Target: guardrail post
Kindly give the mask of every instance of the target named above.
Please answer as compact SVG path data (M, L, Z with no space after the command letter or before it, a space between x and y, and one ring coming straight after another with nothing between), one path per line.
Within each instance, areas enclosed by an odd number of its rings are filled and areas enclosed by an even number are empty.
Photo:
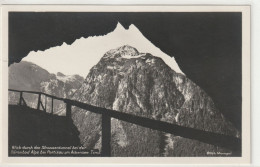
M51 107L51 114L53 114L53 96L52 99L51 104L52 102Z
M47 96L45 94L45 111L47 114Z
M40 92L38 98L37 110L41 109L40 108L41 96Z
M20 107L22 104L22 96L23 92L20 92L20 96L19 103Z
M102 116L102 148L101 152L102 156L109 157L111 156L111 117L110 117L105 113L103 113Z
M71 117L71 104L70 103L66 103L66 115L67 119L70 119Z
M67 129L68 133L71 133L71 104L70 103L66 103L66 115L67 125Z

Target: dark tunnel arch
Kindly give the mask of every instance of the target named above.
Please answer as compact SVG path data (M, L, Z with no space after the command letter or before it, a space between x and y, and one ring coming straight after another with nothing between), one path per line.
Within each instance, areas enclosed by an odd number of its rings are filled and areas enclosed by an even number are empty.
M168 55L174 56L181 69L186 75L189 78L197 84L211 96L216 105L225 116L241 131L241 112L242 92L241 94L242 80L241 72L242 70L241 54L242 32L242 14L238 12L199 13L184 13L156 12L152 13L142 12L131 13L127 12L123 13L106 13L102 12L96 13L90 13L42 12L11 12L9 15L9 65L15 62L19 62L24 57L31 51L43 50L60 45L64 42L71 44L78 38L96 35L104 35L113 30L119 21L126 29L133 24L141 31L146 38Z

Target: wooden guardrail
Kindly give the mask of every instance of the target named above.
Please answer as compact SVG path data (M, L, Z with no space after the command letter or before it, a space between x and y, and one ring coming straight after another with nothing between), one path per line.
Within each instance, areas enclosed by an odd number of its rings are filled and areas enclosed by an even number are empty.
M9 91L18 92L20 93L19 105L27 105L23 97L23 93L27 93L38 94L38 100L37 109L40 110L40 105L46 113L46 104L44 108L41 99L41 95L44 95L52 99L52 103L51 112L53 114L53 99L64 101L66 105L66 117L71 120L71 107L75 106L88 111L102 115L102 143L101 156L111 156L111 118L116 118L116 119L124 121L138 125L155 130L161 131L167 133L173 134L173 135L200 141L201 142L211 144L217 146L226 148L235 152L241 153L241 139L231 136L205 131L187 127L185 127L160 121L138 116L117 111L103 108L94 106L88 104L73 100L57 97L44 93L40 92L28 91L24 91L9 89Z

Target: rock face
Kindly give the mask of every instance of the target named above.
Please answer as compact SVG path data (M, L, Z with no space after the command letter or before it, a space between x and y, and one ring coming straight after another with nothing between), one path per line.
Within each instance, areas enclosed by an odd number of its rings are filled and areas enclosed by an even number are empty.
M49 94L56 96L56 97L71 98L76 90L80 88L84 80L84 78L78 75L67 76L61 73L56 74L51 74L44 69L30 62L23 61L19 63L14 64L9 67L9 89L23 90L43 92ZM37 104L37 100L38 96L33 94L25 93L23 95L27 104L28 105L33 108L36 108ZM55 100L54 105L54 113L60 115L64 114L65 109L65 105L60 101ZM17 104L19 97L18 93L9 92L9 103ZM44 105L46 99L46 107L50 112L51 100L43 95L42 100Z
M177 73L167 66L163 60L148 53L139 53L135 48L126 45L109 51L104 55L97 65L92 68L89 73L80 89L75 92L73 99L93 105L141 116L202 130L208 131L240 137L239 132L224 117L215 107L211 98L200 88L194 83L182 74ZM229 151L222 148L192 140L179 137L152 130L114 119L112 119L112 154L115 156L206 156L207 151ZM74 123L80 132L81 143L87 147L100 148L101 138L100 128L101 120L99 115L75 108L74 107L72 115Z

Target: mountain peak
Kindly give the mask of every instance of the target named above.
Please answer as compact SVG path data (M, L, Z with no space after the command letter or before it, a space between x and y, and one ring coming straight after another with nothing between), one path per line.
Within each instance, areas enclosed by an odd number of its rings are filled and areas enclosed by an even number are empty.
M117 48L120 49L127 50L130 49L135 49L135 50L137 49L129 45L124 45Z
M65 75L63 73L59 72L57 72L57 76L59 76L64 77Z
M122 56L129 56L133 57L134 56L138 56L139 54L138 50L135 48L129 45L124 45L116 49L121 53Z
M124 45L119 47L118 47L115 49L110 50L107 52L106 53L104 57L106 58L110 57L111 58L115 56L115 55L119 55L124 58L133 58L139 56L139 53L137 49L129 45Z

